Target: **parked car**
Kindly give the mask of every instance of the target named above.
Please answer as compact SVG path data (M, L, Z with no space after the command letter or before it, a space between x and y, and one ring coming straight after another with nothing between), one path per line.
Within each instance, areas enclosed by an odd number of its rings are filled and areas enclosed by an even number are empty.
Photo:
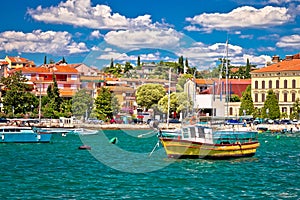
M253 122L253 125L256 125L261 124L261 121L257 119L256 118Z
M5 118L0 118L0 123L5 123L9 122L9 120Z
M287 119L282 119L280 122L280 124L286 124L284 125L291 124L292 124L291 120Z
M181 121L179 121L179 120L175 118L176 119L169 119L169 123L181 123Z

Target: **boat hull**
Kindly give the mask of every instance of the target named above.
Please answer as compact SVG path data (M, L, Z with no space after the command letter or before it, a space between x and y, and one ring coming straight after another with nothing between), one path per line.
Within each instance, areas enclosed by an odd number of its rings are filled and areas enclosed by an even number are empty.
M1 133L0 143L49 143L51 139L52 135L53 134L45 134L27 133Z
M255 156L256 150L259 146L259 142L251 142L240 144L207 144L198 142L194 142L183 140L163 138L159 138L165 150L168 157L171 158L195 158L218 159L226 159L244 157L250 157Z

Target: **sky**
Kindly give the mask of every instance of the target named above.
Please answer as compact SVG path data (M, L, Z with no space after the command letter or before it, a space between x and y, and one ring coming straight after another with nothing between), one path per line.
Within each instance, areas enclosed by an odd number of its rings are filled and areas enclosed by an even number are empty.
M253 64L262 67L271 61L272 56L277 55L283 58L287 55L297 54L300 50L300 0L188 0L52 0L11 0L1 2L0 35L0 60L8 56L19 56L33 61L38 65L43 64L45 56L49 59L57 61L64 57L68 63L82 63L101 69L105 66L109 66L112 58L115 64L129 62L136 66L137 56L143 63L164 61L177 62L180 56L188 60L189 67L195 67L199 70L210 70L219 64L219 58L228 58L232 65L239 66L245 65L248 59Z

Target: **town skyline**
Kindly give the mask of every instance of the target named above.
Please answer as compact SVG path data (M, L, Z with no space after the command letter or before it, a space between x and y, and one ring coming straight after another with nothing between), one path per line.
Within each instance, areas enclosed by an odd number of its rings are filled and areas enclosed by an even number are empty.
M226 56L225 51L226 42L228 39L228 58L234 66L245 65L248 58L253 65L263 66L270 61L273 55L278 55L283 58L287 55L292 55L298 53L300 49L299 20L300 6L296 4L300 0L238 1L233 0L225 2L220 0L214 0L209 2L188 0L183 3L178 0L172 1L152 2L131 0L127 1L70 0L34 1L19 1L13 0L3 2L3 15L8 17L1 18L0 39L0 56L3 60L6 55L23 57L32 60L38 65L43 64L45 55L49 59L58 60L63 57L70 63L82 63L102 69L105 65L109 65L112 58L115 63L124 63L128 61L134 64L139 56L142 62L152 62L167 61L176 62L180 56L188 59L190 66L196 67L200 70L210 69L216 66L219 58Z

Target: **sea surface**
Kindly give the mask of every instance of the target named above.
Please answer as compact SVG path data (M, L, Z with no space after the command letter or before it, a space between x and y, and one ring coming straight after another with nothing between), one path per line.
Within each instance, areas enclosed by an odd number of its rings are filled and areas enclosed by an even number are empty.
M60 134L53 135L51 144L0 144L0 199L300 199L300 136L290 135L283 135L279 138L272 134L266 135L260 133L259 138L261 145L254 157L248 158L225 160L181 159L183 160L168 159L161 145L157 146L157 136L150 130L99 130L97 135L80 136L73 134L68 134L65 138ZM91 146L92 150L79 150L78 147L84 144ZM114 145L108 141L114 137L118 137L118 142Z

